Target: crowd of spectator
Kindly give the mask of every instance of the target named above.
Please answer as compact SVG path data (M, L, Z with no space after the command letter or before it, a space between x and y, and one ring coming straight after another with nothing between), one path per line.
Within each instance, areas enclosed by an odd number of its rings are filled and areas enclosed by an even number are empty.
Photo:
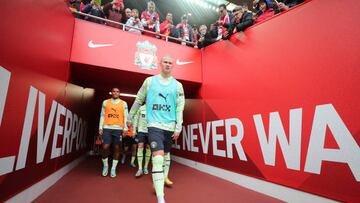
M209 28L205 25L200 25L198 30L196 26L189 25L189 20L187 15L182 16L179 24L175 25L173 19L173 14L168 12L164 21L160 23L160 19L159 15L156 11L156 4L152 1L147 2L147 8L139 15L139 11L136 9L125 8L124 4L124 0L114 0L104 5L101 5L101 0L91 0L91 2L85 5L81 0L69 0L69 5L71 10L84 13L101 18L104 18L119 23L114 23L96 18L85 16L75 13L75 17L101 24L123 29L122 23L126 25L124 29L133 33L147 35L165 39L168 35L168 40L197 48L202 48L220 40L226 40L230 38L232 34L243 31L254 24L262 22L283 11L287 10L291 7L303 2L305 0L253 0L253 11L249 10L247 5L237 6L232 11L228 11L225 4L218 5L219 17L217 21L211 24ZM144 30L149 31L151 32L144 32Z

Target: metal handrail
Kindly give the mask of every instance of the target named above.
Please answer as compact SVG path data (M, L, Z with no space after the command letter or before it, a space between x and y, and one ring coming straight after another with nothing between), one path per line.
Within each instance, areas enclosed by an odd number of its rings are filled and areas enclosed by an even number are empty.
M173 40L181 42L195 46L195 43L191 42L188 42L184 40L181 40L177 38L165 35L147 30L139 28L138 28L121 23L120 23L116 21L111 20L99 17L81 12L73 10L70 11L73 13L75 13L80 15L85 16L99 20L120 25L122 26L122 30L125 31L126 31L126 28L139 30L140 31L152 34L156 36L164 37L166 42L168 42L169 39L173 39Z

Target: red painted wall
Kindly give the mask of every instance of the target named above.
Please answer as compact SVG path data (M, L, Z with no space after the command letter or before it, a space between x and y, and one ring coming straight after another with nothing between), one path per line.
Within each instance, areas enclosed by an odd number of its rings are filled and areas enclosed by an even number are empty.
M26 109L30 107L28 102L30 86L45 94L45 126L46 128L53 100L85 120L88 113L83 111L85 105L90 102L93 96L93 91L68 83L69 71L69 62L74 24L74 19L62 0L40 0L35 2L23 0L2 2L0 17L0 27L1 31L0 44L0 55L1 91L5 90L4 76L11 72L7 95L2 94L0 98L1 102L5 101L4 109L0 109L2 120L0 124L0 171L4 172L0 175L0 203L51 174L83 153L84 149L76 151L76 138L73 142L73 148L71 153L52 159L50 158L52 149L56 116L56 111L47 145L43 163L36 164L38 146L37 131L38 133L39 91L35 95L36 101L34 115L29 121L33 121L31 129L29 145L24 168L20 167L16 170L19 159L20 145L25 124ZM10 170L4 173L5 161L7 156L16 156L15 161ZM59 134L55 147L62 147L63 135ZM60 115L60 125L65 126L65 115Z
M244 34L235 36L229 41L223 41L207 47L203 53L203 82L201 90L202 100L193 100L188 102L185 115L186 127L201 122L205 137L206 122L236 118L241 121L243 128L243 136L241 143L248 161L240 160L233 145L233 158L224 157L213 155L213 141L214 131L210 133L209 150L208 154L203 153L199 128L194 128L195 139L194 146L199 148L199 152L190 152L183 140L179 140L181 150L175 151L175 154L204 163L312 193L347 202L360 202L360 180L355 178L355 174L359 175L360 113L360 87L359 83L360 73L360 27L357 20L360 16L358 9L360 2L355 0L337 1L326 1L314 0L302 6L247 30ZM269 136L269 116L272 111L279 113L287 140L289 140L289 110L302 108L302 120L292 122L299 125L301 132L300 163L299 169L288 169L278 139L275 146L269 150L277 149L274 164L265 164L263 152L267 154L272 153L261 148L253 115L260 114L263 121L267 140ZM351 143L353 153L346 154L346 158L352 158L356 166L351 170L348 164L331 161L322 161L320 173L304 172L307 159L311 162L312 153L308 153L311 132L314 131L313 137L318 137L322 133L315 133L321 126L317 125L313 126L315 112L319 113L323 104L331 104L341 120L327 126L324 149L346 149L338 144L341 140L347 144ZM217 127L217 134L223 134L224 141L217 141L217 147L221 150L225 150L225 157L228 152L226 145L225 127ZM330 121L335 119L334 115L327 114L322 119ZM351 135L338 130L344 125ZM242 128L231 130L233 137ZM337 155L335 151L329 159L336 159ZM293 161L297 154L288 153Z
M173 153L181 156L229 170L331 198L351 202L359 202L359 183L354 176L359 173L358 164L351 169L348 164L331 161L322 161L320 173L304 172L308 160L312 160L308 153L310 140L322 133L313 133L320 127L312 125L316 120L314 115L321 114L321 108L333 109L322 121L335 123L329 124L326 132L324 148L345 150L337 143L346 139L345 144L352 142L353 152L345 157L358 157L360 140L358 123L360 112L358 79L360 75L359 67L360 27L356 20L360 17L357 9L360 3L354 0L336 1L327 1L313 0L303 6L247 30L243 35L234 37L229 41L223 41L205 48L201 59L197 54L197 50L189 51L195 53L195 58L181 58L180 60L195 60L196 64L202 63L203 72L193 68L190 78L181 73L177 76L184 80L196 83L203 81L200 94L201 99L188 99L185 115L185 129L179 142L181 149ZM30 136L30 143L25 168L16 170L19 160L19 151L28 104L30 85L46 95L45 110L45 124L51 112L51 103L56 101L72 112L85 119L89 117L89 112L82 110L93 104L93 90L88 89L69 83L70 72L69 65L74 24L74 20L62 1L37 1L36 4L24 0L3 2L2 7L0 27L6 31L0 38L0 74L2 78L9 71L11 76L4 109L0 107L2 118L0 125L0 162L9 156L16 156L12 170L0 176L0 202L5 200L42 179L76 158L83 152L74 145L73 152L51 160L55 123L52 126L43 163L36 164L38 145L37 133L39 94L35 96L36 102ZM255 121L261 115L265 130L265 134L269 134L270 112L275 121L278 114L281 118L281 123L287 139L289 139L289 112L291 110L301 114L301 119L293 121L301 129L300 162L299 169L289 169L284 157L284 142L281 147L278 141L266 151L261 147ZM226 142L226 125L232 117L242 124L244 135L240 142L247 160L240 160L235 147L230 145L234 156L231 158ZM90 60L90 64L146 74L154 74L143 70L135 70L133 55L135 51L134 47L126 60L118 60L109 65L114 57L105 61ZM79 36L79 40L75 41L71 59L78 64L88 62L86 57L81 58L89 39ZM208 153L203 153L200 135L199 125L193 127L193 133L187 130L190 124L202 123L204 137L210 128ZM170 52L174 55L184 56L182 51L191 49L173 44L169 44L161 53ZM265 156L276 148L274 165L265 162ZM99 32L108 32L111 28L84 22L79 26L90 27L100 26ZM188 147L184 141L186 131L186 139L191 134L198 134L192 146ZM237 128L230 126L231 138L242 132L241 126ZM214 155L214 146L223 151L225 157ZM162 41L148 38L151 42L162 48ZM63 135L59 135L56 146L61 148ZM60 125L65 125L65 116L60 116ZM213 141L216 133L220 139L215 145ZM135 39L131 33L122 33L129 38ZM290 153L291 161L297 156ZM0 165L0 171L4 171L4 165ZM0 103L4 97L1 92ZM95 56L104 56L96 52ZM122 43L122 40L111 43ZM212 127L218 123L217 129Z

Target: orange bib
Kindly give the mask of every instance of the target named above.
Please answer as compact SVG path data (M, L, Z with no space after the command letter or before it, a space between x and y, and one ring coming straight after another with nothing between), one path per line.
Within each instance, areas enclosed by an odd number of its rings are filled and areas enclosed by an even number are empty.
M104 125L117 125L123 127L124 127L124 105L123 101L121 101L117 104L113 104L110 98L106 103L104 119Z

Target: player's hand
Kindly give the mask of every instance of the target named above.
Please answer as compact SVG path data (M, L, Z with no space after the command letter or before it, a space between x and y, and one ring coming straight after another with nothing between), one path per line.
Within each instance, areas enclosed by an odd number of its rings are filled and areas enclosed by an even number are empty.
M122 136L125 137L127 136L128 131L123 131Z
M176 140L179 138L180 133L176 132L172 135L172 137L175 141Z
M132 123L131 120L128 120L126 124L127 124L128 128L131 128L132 127Z
M99 136L101 137L103 133L103 130L101 129L99 129Z

